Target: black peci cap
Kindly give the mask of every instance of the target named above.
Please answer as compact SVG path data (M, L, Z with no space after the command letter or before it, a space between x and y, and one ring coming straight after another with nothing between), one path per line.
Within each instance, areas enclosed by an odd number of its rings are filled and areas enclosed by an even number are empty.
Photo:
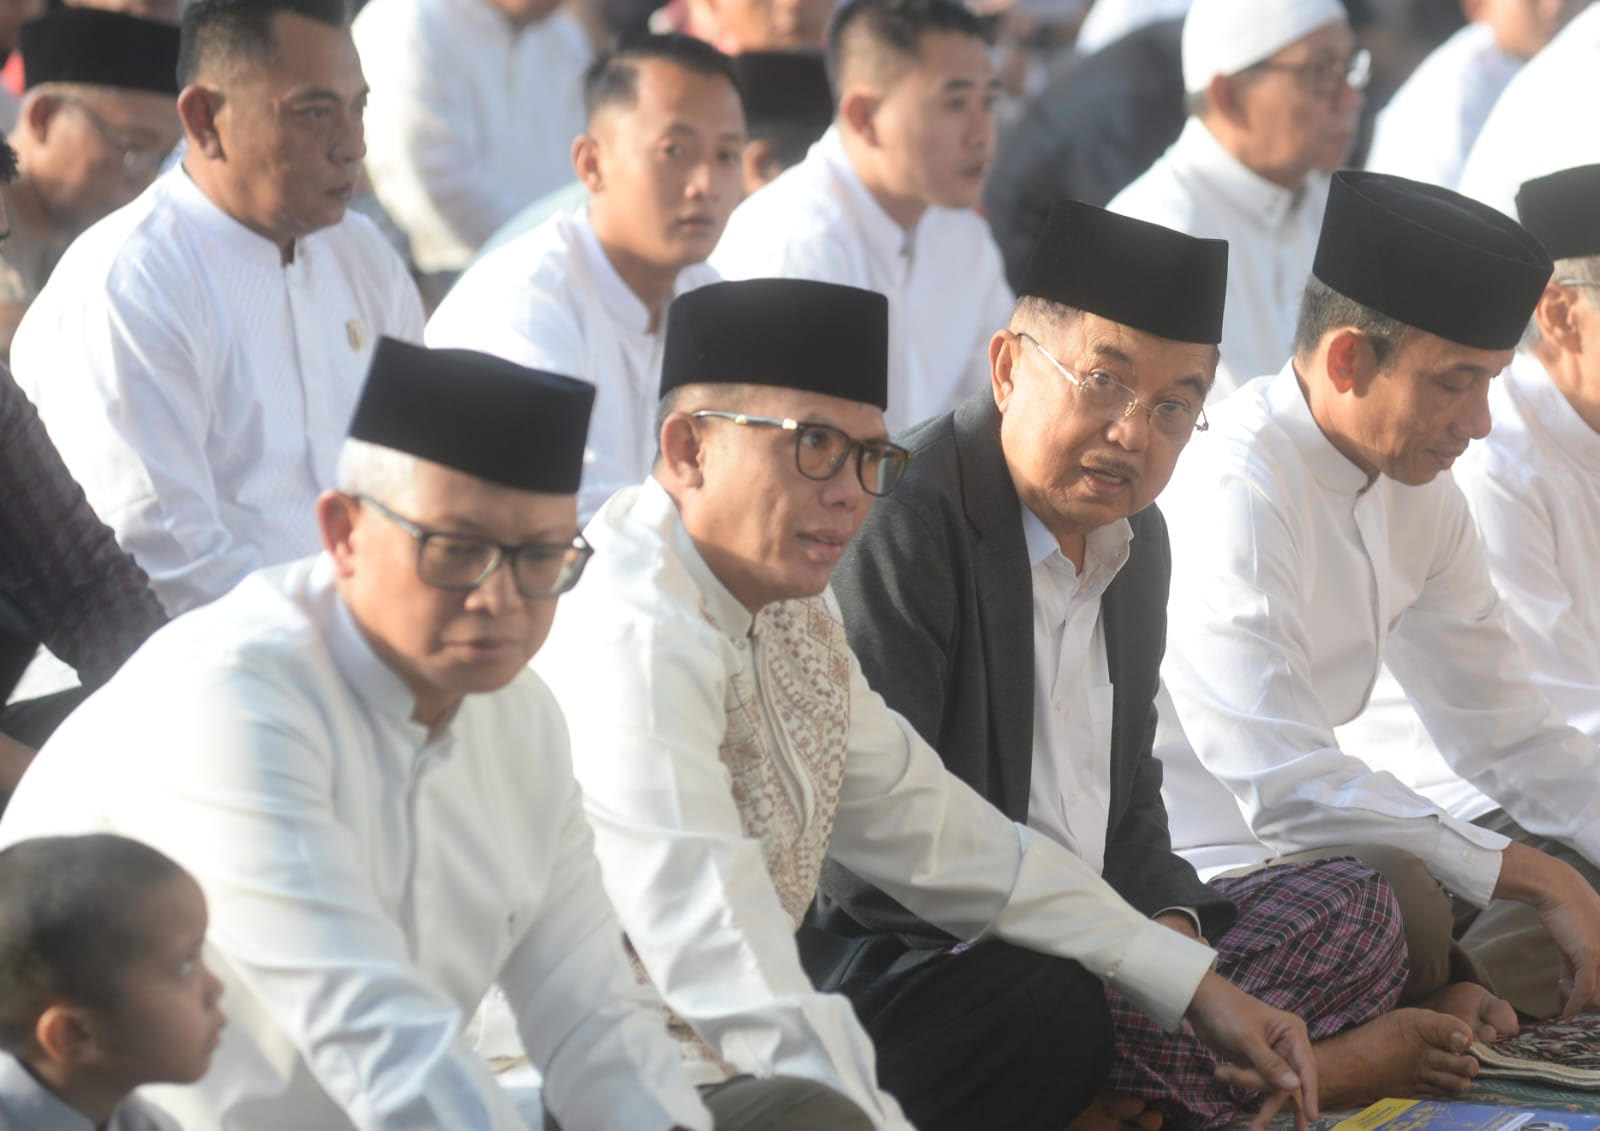
M176 96L178 92L176 76L179 51L179 29L173 25L100 9L63 6L49 10L45 16L21 26L18 42L24 65L24 84L27 90L44 83L89 84Z
M1591 164L1567 169L1525 182L1516 195L1516 205L1520 221L1541 243L1552 259L1583 258L1600 255L1600 164Z

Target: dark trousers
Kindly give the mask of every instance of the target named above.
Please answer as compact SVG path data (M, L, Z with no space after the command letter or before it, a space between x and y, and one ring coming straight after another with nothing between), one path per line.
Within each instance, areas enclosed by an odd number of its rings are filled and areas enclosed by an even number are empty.
M972 1131L976 1128L1004 1128L1008 1131L1059 1131L1088 1106L1108 1078L1113 1046L1111 1021L1102 985L1078 964L994 941L934 950L906 950L895 937L879 936L861 940L848 964L831 963L818 988L847 994L876 1047L879 1083L898 1100L918 1131Z

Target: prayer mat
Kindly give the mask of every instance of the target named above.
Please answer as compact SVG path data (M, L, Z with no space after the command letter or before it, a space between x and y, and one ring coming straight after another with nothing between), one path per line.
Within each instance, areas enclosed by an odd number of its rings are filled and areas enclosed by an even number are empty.
M1480 1062L1480 1077L1505 1077L1588 1091L1600 1091L1600 1014L1581 1014L1571 1018L1555 1018L1523 1025L1516 1036L1489 1046L1477 1041L1470 1051Z

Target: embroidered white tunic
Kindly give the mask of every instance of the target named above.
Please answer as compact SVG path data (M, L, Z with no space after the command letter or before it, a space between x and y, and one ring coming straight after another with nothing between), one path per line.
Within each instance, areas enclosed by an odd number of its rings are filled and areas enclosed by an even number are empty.
M119 1104L106 1124L98 1130L90 1119L68 1105L47 1089L10 1054L0 1053L0 1131L181 1131L172 1119L134 1095L130 1095Z
M813 279L879 291L889 298L889 380L886 422L892 432L950 410L989 383L988 343L994 332L1008 325L1015 299L1004 277L1002 259L985 220L972 210L930 207L910 231L903 229L877 202L851 166L836 126L810 148L807 157L737 207L709 263L725 278L784 277Z
M754 617L717 581L680 522L671 498L654 478L614 496L584 531L597 551L585 579L563 601L549 640L535 662L572 723L578 773L608 894L646 971L678 1018L699 1037L684 1047L705 1073L785 1074L823 1082L856 1103L881 1127L906 1128L896 1102L877 1087L872 1045L844 996L816 993L800 965L793 935L815 891L823 857L832 857L931 922L967 939L984 933L1081 962L1171 1029L1180 1021L1213 953L1144 917L1117 897L1091 869L1051 841L1013 824L945 770L937 755L866 685L831 595L770 605Z
M1522 66L1522 60L1501 49L1487 23L1471 23L1460 29L1424 59L1377 116L1373 140L1365 168L1452 188L1456 187L1469 152L1500 94Z
M1237 795L1258 837L1277 853L1351 842L1388 844L1421 858L1447 888L1480 905L1489 901L1506 840L1453 816L1411 789L1371 750L1340 748L1332 729L1359 714L1385 661L1409 694L1458 775L1497 801L1530 831L1566 839L1594 860L1600 857L1600 755L1591 739L1564 724L1535 686L1508 630L1464 499L1447 474L1417 488L1381 476L1374 482L1332 446L1313 419L1291 365L1230 397L1182 456L1163 501L1175 559L1163 677L1187 739L1202 763Z
M1221 344L1221 359L1211 397L1213 405L1255 376L1276 371L1291 351L1301 295L1310 273L1330 184L1329 176L1313 171L1299 191L1292 191L1261 177L1228 153L1199 119L1190 118L1177 140L1147 171L1110 201L1108 209L1195 236L1228 240L1227 292Z
M1578 15L1508 83L1490 113L1468 157L1459 184L1460 191L1515 217L1515 193L1525 181L1570 167L1600 162L1600 129L1576 128L1573 116L1560 107L1585 107L1592 104L1595 74L1600 73L1600 4L1592 3Z
M0 823L0 844L38 835L112 831L145 841L174 857L198 878L211 908L207 962L226 985L227 1028L208 1075L195 1086L146 1089L145 1095L191 1128L222 1131L448 1128L452 1131L508 1131L525 1127L482 1060L461 1039L462 1024L494 981L506 992L550 1109L566 1127L624 1130L712 1126L651 1003L628 971L616 918L604 897L556 703L531 671L497 692L469 695L434 732L412 721L415 697L368 643L334 588L332 561L322 556L261 572L224 598L163 628L46 743Z
M312 506L318 493L334 484L337 459L375 342L381 333L417 342L423 333L420 299L400 259L366 218L354 214L295 243L293 261L283 265L277 244L250 231L216 207L178 166L163 175L139 198L89 229L71 245L17 330L12 349L12 372L37 407L55 445L97 512L149 575L156 594L172 614L209 602L260 566L290 561L320 548Z
M583 130L582 77L595 52L587 33L572 15L561 10L520 31L488 0L371 0L354 21L353 32L371 93L366 115L367 168L379 201L409 238L414 262L425 273L463 269L479 246L526 204L572 180L571 143Z
M597 386L579 494L579 515L585 522L615 490L643 482L653 463L656 446L654 423L658 400L665 317L650 331L650 312L619 275L593 232L585 209L557 215L481 259L465 273L428 322L425 338L429 346L479 349L528 366L580 378ZM717 273L705 264L694 264L679 272L675 295L718 280Z

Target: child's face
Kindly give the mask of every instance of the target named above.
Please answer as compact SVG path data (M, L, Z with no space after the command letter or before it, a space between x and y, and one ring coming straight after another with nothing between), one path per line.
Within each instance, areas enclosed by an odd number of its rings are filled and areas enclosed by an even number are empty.
M142 954L132 957L120 980L120 998L114 1009L101 1012L96 1029L97 1042L106 1066L133 1083L160 1082L189 1083L205 1075L225 1021L218 1005L223 986L204 965L201 953L207 926L206 900L194 879L180 872L150 891L132 924L145 941Z

